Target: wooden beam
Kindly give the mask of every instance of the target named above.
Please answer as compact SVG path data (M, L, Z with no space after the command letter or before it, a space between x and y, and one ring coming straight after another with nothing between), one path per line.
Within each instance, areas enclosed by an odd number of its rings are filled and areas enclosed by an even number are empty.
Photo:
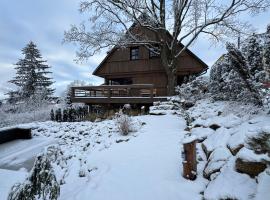
M77 98L72 98L71 102L77 103L96 104L151 104L156 101L165 101L168 99L165 97L156 98L144 97L110 97L112 98L104 97L91 97L87 98L81 97L75 97Z
M135 84L131 85L109 85L93 86L82 86L70 87L73 88L75 90L96 90L109 89L107 88L114 89L127 89L129 88L134 89L132 88L137 89L145 89L149 88L149 89L154 87L154 85L152 84Z

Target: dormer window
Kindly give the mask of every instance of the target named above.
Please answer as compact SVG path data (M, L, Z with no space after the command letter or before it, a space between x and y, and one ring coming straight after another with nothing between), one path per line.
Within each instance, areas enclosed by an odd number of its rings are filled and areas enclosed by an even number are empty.
M158 45L156 45L149 48L149 58L159 58L160 56L161 55L157 52L160 52L160 49Z
M130 60L138 60L139 58L139 47L131 47L130 50Z

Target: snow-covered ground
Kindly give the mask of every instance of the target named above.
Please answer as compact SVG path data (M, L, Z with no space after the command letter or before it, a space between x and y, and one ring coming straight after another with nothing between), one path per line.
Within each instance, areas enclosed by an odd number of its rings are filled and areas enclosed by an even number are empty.
M248 136L256 134L262 130L268 130L270 123L270 116L250 105L243 105L230 102L212 102L208 100L201 100L187 112L193 120L191 132L186 130L186 123L183 117L175 112L161 112L168 115L149 115L133 117L134 131L127 136L120 135L113 120L107 120L100 122L85 122L67 123L45 122L20 125L26 127L31 127L34 137L31 141L15 141L0 146L0 160L11 164L4 170L0 170L0 200L5 199L11 186L17 181L22 181L26 174L25 170L13 171L7 169L28 168L29 163L39 148L54 143L58 144L63 154L53 165L58 180L61 185L60 200L77 200L91 199L95 200L114 199L121 200L149 199L194 200L204 198L208 200L231 199L247 200L245 199L266 200L270 195L265 193L270 186L268 169L254 178L242 173L238 173L235 169L235 161L239 156L251 160L269 159L268 155L258 155L250 153L246 145L246 140ZM200 141L197 145L198 175L195 181L186 180L182 176L182 158L181 153L182 141L191 135ZM243 147L237 154L233 155L231 150L239 147ZM212 124L219 125L218 129L214 130L210 128ZM14 178L6 182L5 178L9 176ZM159 113L155 109L155 114ZM16 148L12 150L14 144ZM166 105L161 107L165 109ZM21 151L27 145L29 146Z
M54 139L50 138L34 138L30 140L17 140L13 141L3 144L0 145L0 168L4 169L8 169L17 170L24 168L29 171L32 168L34 161L36 155L43 151L43 148L56 142Z
M2 169L0 169L0 199L2 200L6 200L8 196L8 194L12 186L13 185L18 182L24 181L25 177L26 179L27 174L26 172L18 171L14 171Z

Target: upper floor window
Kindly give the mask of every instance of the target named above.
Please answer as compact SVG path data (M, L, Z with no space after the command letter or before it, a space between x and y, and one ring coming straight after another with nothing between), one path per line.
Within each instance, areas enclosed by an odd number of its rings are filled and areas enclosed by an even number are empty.
M139 47L131 47L130 50L130 59L133 60L138 60L139 58Z
M160 52L160 49L158 45L153 46L155 47L150 47L149 52L149 58L155 58L160 57L160 54L157 52Z

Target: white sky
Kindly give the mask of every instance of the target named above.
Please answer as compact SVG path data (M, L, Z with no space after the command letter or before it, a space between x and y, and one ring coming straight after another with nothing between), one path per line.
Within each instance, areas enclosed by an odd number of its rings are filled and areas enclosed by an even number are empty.
M102 83L102 79L91 75L93 71L106 55L101 53L90 58L87 63L79 64L74 61L77 46L70 44L62 44L64 31L69 29L70 24L78 24L84 19L79 15L78 8L78 0L27 0L1 0L0 3L0 100L12 85L6 82L15 76L14 64L21 58L21 49L31 40L35 42L40 50L44 59L48 60L48 64L52 66L53 78L55 82L54 86L56 89L56 95L60 95L66 87L67 84L74 80L84 80L93 84L98 84ZM223 45L211 46L211 42L201 37L191 48L192 51L210 66L218 59L221 54L225 52ZM267 24L270 23L270 12L255 17L246 17L259 33L265 31Z

